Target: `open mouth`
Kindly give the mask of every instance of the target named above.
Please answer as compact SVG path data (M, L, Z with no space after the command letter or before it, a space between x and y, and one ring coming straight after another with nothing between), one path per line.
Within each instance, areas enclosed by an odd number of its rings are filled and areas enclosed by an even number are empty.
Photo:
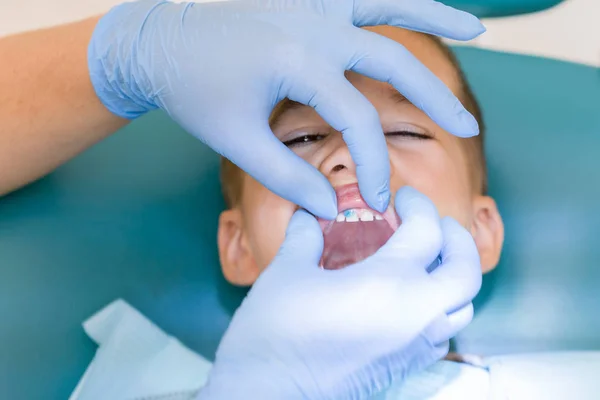
M369 257L385 244L401 224L400 218L395 211L392 202L386 211L382 214L368 207L361 195L357 183L343 186L336 189L338 208L337 218L333 221L319 219L324 238L324 249L320 264L322 268L331 270L340 269Z

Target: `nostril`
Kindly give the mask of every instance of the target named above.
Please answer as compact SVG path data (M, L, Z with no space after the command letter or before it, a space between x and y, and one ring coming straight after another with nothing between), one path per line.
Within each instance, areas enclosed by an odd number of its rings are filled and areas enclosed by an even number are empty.
M340 164L336 165L336 166L332 168L332 172L338 172L346 168L344 165Z

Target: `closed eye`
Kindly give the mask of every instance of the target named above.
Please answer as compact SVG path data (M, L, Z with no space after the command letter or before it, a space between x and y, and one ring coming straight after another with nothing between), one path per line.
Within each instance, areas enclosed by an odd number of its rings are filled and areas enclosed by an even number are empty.
M324 139L328 136L325 134L320 134L307 134L301 135L283 142L284 145L291 148L310 144ZM403 130L401 131L392 131L384 133L388 137L397 137L406 139L429 140L434 138L431 135L407 130Z
M389 132L385 133L386 136L399 137L410 139L427 140L433 139L434 138L430 135L416 132L408 131L393 131Z
M326 135L320 134L305 134L307 135L302 135L292 139L283 142L284 145L288 147L294 147L309 144L326 138Z

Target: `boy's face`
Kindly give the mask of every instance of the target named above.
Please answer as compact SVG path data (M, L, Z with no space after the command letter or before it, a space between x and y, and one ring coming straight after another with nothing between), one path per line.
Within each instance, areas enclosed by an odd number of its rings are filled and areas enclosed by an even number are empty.
M377 108L387 141L391 171L390 184L393 196L401 186L409 185L428 196L437 207L440 216L452 216L472 233L479 250L483 272L489 271L497 265L503 240L503 224L493 199L478 193L470 171L478 166L473 163L460 139L444 131L419 109L406 100L391 86L354 73L347 73L348 80ZM245 173L242 179L241 200L234 208L223 212L219 222L218 245L223 272L230 282L241 285L251 285L261 272L272 260L283 242L287 225L298 206L275 195ZM350 203L355 210L368 208L358 194L355 165L340 133L333 130L312 108L295 104L279 106L271 126L275 135L293 151L315 167L328 179L338 195L339 210L343 212ZM392 198L390 208L382 221L359 210L355 213L367 221L351 222L355 217L349 213L345 222L321 223L325 233L324 263L326 268L338 268L371 254L391 235L396 224ZM372 29L401 43L410 51L458 96L461 90L456 70L434 42L423 35L394 28L380 27Z

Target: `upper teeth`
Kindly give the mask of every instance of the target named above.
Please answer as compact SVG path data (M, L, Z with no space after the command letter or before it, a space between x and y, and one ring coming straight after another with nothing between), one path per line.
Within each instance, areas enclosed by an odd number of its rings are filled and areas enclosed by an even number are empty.
M346 222L355 222L359 221L359 218L357 214L355 213L351 213L351 214L346 216Z
M361 214L360 219L362 221L373 221L374 217L373 213L367 210Z
M382 216L378 214L374 214L372 211L364 209L349 209L351 210L346 210L340 213L336 218L336 222L355 222L362 221L367 222L375 220L383 220Z

